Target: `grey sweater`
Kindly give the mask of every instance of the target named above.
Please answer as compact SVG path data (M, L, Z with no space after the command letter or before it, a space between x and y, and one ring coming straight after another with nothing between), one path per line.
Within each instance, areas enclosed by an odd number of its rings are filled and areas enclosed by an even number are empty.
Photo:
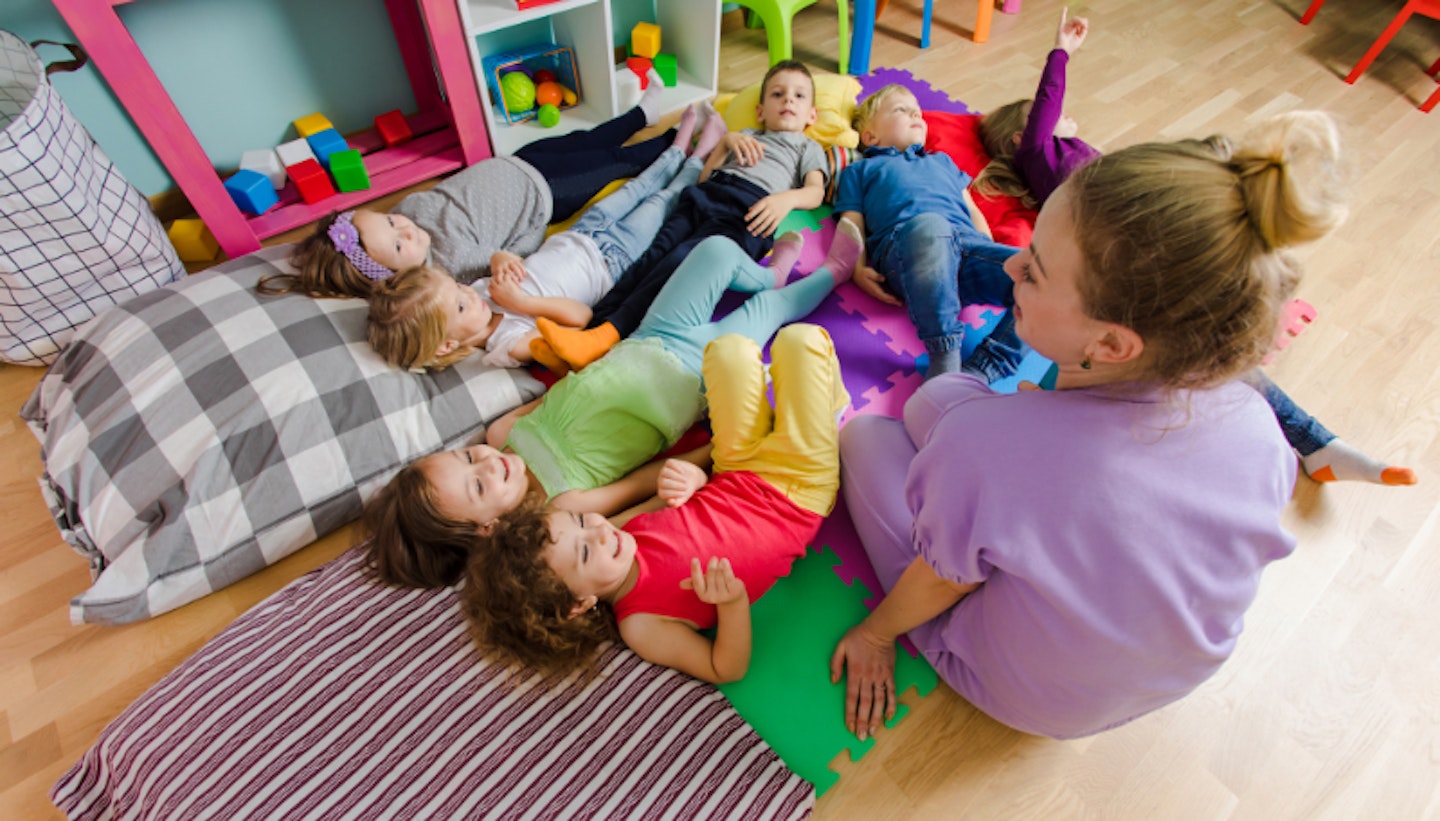
M489 274L490 258L498 250L506 250L523 257L535 251L543 242L547 225L553 212L553 196L548 183L532 166L515 157L501 157L482 161L453 175L430 190L414 193L404 198L394 210L412 220L431 235L432 261L448 270L461 282L467 284Z

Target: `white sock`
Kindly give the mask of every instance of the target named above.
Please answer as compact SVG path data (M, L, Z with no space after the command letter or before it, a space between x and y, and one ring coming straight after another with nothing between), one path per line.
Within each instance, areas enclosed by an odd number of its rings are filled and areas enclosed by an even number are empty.
M660 114L661 96L664 90L663 80L658 73L652 68L648 74L649 83L647 87L642 93L639 105L645 115L647 127L657 124Z
M1412 468L1394 467L1374 459L1341 439L1337 438L1308 456L1301 457L1302 466L1310 477L1320 482L1341 481L1361 481L1389 485L1411 485L1418 481Z

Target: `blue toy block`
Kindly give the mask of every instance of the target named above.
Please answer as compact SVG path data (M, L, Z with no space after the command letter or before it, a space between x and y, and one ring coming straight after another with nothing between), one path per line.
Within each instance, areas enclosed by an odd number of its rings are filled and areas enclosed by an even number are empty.
M327 169L329 168L329 159L332 154L348 150L350 148L344 138L339 132L332 128L323 130L305 138L320 164Z
M278 195L267 177L260 172L248 169L242 169L226 180L224 186L237 206L242 210L255 215L262 214L278 202Z

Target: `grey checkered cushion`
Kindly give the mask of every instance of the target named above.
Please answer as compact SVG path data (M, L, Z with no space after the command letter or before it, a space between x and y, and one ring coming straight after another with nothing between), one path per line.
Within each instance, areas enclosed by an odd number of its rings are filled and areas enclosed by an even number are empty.
M82 326L21 411L41 442L46 473L41 482L64 537L92 561L95 584L71 603L74 621L120 623L164 612L243 578L358 516L363 501L407 461L466 440L500 414L540 394L541 384L522 371L492 368L473 358L440 373L405 372L383 363L364 340L366 306L363 300L317 300L298 295L260 296L253 288L259 276L285 269L288 247L277 246L127 301Z

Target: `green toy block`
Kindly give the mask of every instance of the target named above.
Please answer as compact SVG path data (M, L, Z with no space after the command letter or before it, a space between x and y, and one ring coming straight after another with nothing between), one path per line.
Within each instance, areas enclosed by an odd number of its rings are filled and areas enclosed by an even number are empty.
M358 150L350 149L334 153L330 157L330 170L339 192L349 192L369 189L371 185L362 156Z
M662 79L664 87L675 87L677 83L677 56L672 54L658 53L652 58L653 66Z
M874 737L862 742L844 726L845 683L830 684L829 663L836 644L846 631L869 615L864 602L871 594L861 581L847 587L833 570L841 561L829 547L811 551L792 566L790 575L780 580L752 607L753 647L749 671L741 681L719 686L722 693L790 768L814 785L819 796L840 777L827 766L841 749L850 749L851 760L859 760L876 742ZM939 682L936 672L922 659L915 659L899 648L895 673L896 688L901 694L913 686L921 696L929 694ZM909 709L901 703L891 726L905 716Z

